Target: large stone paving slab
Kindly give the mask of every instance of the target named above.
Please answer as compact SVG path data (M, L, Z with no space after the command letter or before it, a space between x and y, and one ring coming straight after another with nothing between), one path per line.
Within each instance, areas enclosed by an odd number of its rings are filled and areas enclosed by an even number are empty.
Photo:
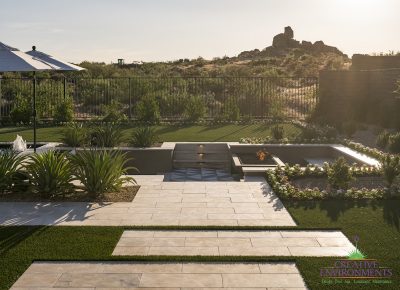
M49 225L116 226L157 225L206 226L210 225L225 226L295 226L295 223L281 202L271 190L263 178L254 178L247 182L163 182L163 175L156 176L134 176L141 186L133 202L105 203L62 202L44 203L20 202L0 203L0 225Z
M112 255L133 255L148 256L152 255L205 256L345 256L355 248L343 233L339 231L125 231L122 236L115 249Z
M11 290L56 289L139 289L143 288L152 289L268 289L290 289L295 290L306 289L303 279L294 263L193 263L152 263L116 262L34 262L13 286Z

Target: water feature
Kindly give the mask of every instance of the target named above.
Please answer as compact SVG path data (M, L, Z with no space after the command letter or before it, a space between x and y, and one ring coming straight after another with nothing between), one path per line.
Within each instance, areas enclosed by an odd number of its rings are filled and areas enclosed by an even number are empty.
M15 140L14 140L12 145L12 149L17 152L23 152L27 150L27 144L25 140L19 135L18 134Z

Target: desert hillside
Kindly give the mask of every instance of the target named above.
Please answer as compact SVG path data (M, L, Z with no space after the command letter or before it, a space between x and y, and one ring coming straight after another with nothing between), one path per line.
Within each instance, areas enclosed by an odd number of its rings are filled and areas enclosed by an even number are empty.
M123 65L83 62L80 65L88 69L84 74L85 76L96 77L146 76L261 76L267 77L270 76L290 76L299 77L318 76L318 71L324 69L345 69L349 67L351 60L337 48L332 46L327 45L322 41L317 41L313 43L305 40L301 41L295 40L294 36L294 32L291 27L285 27L284 32L276 35L272 41L272 45L268 46L263 49L256 49L249 51L244 51L236 56L230 57L216 57L211 60L207 60L200 57L196 59L180 59L175 61L165 62L127 62Z

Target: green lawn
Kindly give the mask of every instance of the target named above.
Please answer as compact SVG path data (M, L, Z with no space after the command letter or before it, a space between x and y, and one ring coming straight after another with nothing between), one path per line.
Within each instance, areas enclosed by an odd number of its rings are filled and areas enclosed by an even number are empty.
M346 287L342 285L331 286L321 285L321 279L319 276L319 268L333 265L334 258L303 258L297 259L297 264L310 289L400 289L400 200L395 200L377 201L371 202L337 200L329 201L319 201L285 202L285 205L301 227L340 228L351 241L356 234L360 239L358 245L362 252L366 254L367 258L378 259L381 266L392 267L394 274L392 285L351 285Z
M400 200L390 200L368 203L364 202L340 201L294 202L285 202L285 205L298 223L300 228L339 228L351 239L355 234L360 237L359 246L368 257L378 259L382 266L392 267L394 272L393 283L389 285L356 285L346 286L340 285L332 286L322 285L319 275L319 268L333 265L334 258L295 258L296 262L310 289L399 289L400 281L400 234L399 230ZM119 227L2 227L0 231L0 289L8 289L34 260L134 260L136 259L127 257L112 257L111 254L125 228ZM168 260L173 261L179 260L216 261L258 261L275 260L280 258L240 257L188 257L165 257L141 258L135 260ZM279 259L290 260L286 257Z
M240 125L230 124L228 125L198 125L176 126L170 125L156 126L156 130L159 135L161 141L169 141L174 142L179 141L183 142L198 141L239 141L240 138L245 137L261 137L271 135L270 131L271 125L259 124L242 124ZM33 131L31 127L0 127L0 141L13 141L18 133L20 135L25 139L29 141L33 141ZM52 126L54 127L46 127L38 128L37 133L37 140L42 142L45 141L60 141L62 136L62 127ZM287 124L283 124L285 132L285 137L294 136L298 135L300 133L301 129L295 125L286 123ZM131 134L135 127L125 128L124 133L128 138Z

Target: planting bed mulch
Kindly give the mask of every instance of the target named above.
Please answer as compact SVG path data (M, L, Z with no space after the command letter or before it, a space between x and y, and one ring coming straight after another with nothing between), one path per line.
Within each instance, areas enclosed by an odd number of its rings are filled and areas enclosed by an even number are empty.
M4 194L0 194L0 202L131 202L134 198L139 190L140 186L136 185L137 186L133 186L123 187L119 192L115 192L105 193L104 195L97 197L90 195L83 191L78 190L71 194L67 195L64 197L60 196L56 196L49 198L44 198L39 195L28 192L15 192Z
M328 190L328 181L326 177L305 177L303 178L297 178L289 181L291 184L298 189L317 188L322 191L323 190ZM382 177L376 176L370 176L366 177L356 177L355 180L350 183L350 188L361 189L369 189L367 190L376 189L384 189L386 185L385 181Z

